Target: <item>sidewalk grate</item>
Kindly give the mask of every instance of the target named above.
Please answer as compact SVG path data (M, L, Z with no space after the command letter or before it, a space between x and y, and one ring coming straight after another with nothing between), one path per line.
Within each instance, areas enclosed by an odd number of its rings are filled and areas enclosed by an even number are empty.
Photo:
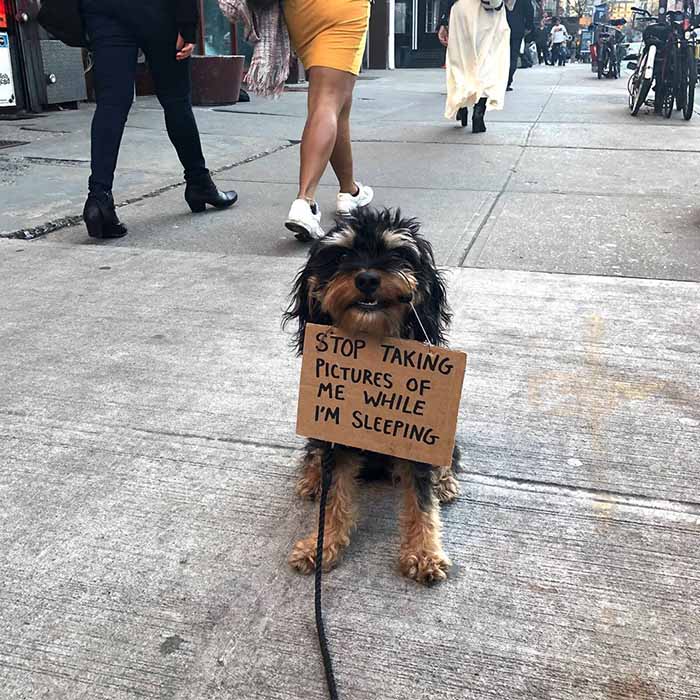
M0 149L9 148L26 145L30 142L21 141L0 140Z

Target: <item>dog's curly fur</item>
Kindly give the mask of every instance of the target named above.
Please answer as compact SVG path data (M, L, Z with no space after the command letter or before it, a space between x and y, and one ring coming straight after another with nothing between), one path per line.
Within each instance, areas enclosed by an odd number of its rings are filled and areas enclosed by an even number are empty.
M400 211L361 209L351 216L340 218L330 232L312 246L307 263L295 279L290 307L285 315L285 323L296 322L295 347L302 353L306 323L331 324L350 333L362 332L379 337L393 336L444 345L446 330L451 320L443 276L436 267L431 245L420 233L417 220L402 218ZM459 494L455 474L459 466L459 450L455 450L452 465L439 468L336 445L334 476L326 513L323 568L332 568L337 562L355 524L355 502L358 476L379 469L401 483L402 494L400 567L403 574L422 583L431 583L445 579L450 562L442 548L439 504L451 501ZM324 443L313 440L307 443L297 490L299 496L313 498L319 493ZM310 536L296 544L290 556L290 564L300 572L311 573L315 564L316 536ZM422 326L411 309L409 301L413 303Z

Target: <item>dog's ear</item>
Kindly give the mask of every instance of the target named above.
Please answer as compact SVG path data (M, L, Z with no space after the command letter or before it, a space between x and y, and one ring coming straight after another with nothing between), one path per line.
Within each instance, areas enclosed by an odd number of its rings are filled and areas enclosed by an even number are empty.
M294 333L292 341L294 346L299 354L303 353L304 336L307 323L329 324L329 318L322 312L320 304L315 295L318 284L318 280L312 272L308 263L296 276L290 297L290 304L283 317L283 329L290 323L296 321L298 325Z
M421 256L421 264L418 272L419 286L419 303L414 307L422 323L425 333L411 311L410 322L413 328L413 338L421 339L435 345L444 345L446 340L445 335L451 321L452 316L447 301L446 287L443 273L436 268L431 244L421 236L413 234Z

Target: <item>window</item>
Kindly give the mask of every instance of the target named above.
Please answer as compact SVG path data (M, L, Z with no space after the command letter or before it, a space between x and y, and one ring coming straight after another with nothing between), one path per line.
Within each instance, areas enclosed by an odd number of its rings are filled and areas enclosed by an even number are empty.
M426 15L425 34L433 34L437 32L440 15L440 0L426 0Z
M201 54L209 56L229 56L233 54L234 39L233 28L229 21L220 11L217 0L203 0L202 5L203 9L202 16L202 29L204 40L204 47L199 47Z

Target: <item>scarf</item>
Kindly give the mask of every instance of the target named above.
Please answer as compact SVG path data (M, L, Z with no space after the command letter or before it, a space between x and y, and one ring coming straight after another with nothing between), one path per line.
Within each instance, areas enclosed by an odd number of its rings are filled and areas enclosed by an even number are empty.
M289 75L292 55L291 44L282 9L281 0L274 2L268 10L252 11L246 0L218 0L219 7L224 15L233 23L241 22L244 27L246 40L253 45L253 55L247 75L246 82L250 90L258 95L279 97L283 92L285 83Z

